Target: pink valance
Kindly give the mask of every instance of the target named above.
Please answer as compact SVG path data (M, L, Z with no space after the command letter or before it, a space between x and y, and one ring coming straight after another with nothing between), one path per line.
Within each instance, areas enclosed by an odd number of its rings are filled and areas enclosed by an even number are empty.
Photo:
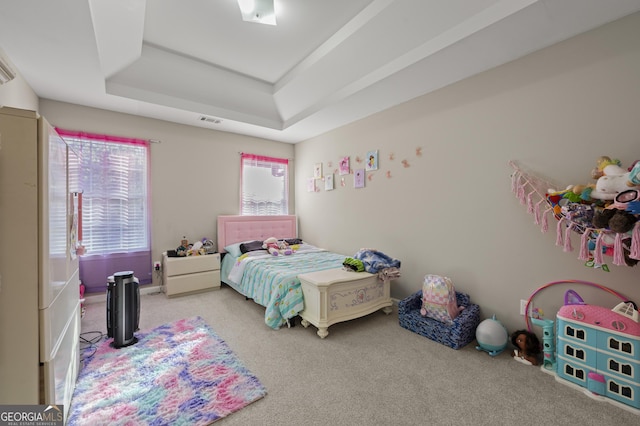
M56 130L60 136L65 137L70 137L87 139L103 141L108 142L112 142L135 145L149 146L149 141L144 139L130 138L107 135L84 132L61 129L56 127Z
M267 162L284 164L288 164L288 159L279 158L257 155L253 154L241 153L241 156L243 160L247 160L262 161Z

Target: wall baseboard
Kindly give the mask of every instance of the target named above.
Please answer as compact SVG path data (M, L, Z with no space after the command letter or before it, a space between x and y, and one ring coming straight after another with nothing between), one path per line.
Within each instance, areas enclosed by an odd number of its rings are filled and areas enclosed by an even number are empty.
M85 295L84 303L88 304L101 303L106 303L106 292L98 294L91 294ZM160 286L140 286L140 295L147 294L153 294L162 292Z

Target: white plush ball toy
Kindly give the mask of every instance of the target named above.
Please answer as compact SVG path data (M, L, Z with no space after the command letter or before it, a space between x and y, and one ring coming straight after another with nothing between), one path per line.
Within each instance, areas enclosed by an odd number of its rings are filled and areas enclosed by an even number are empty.
M488 352L490 356L495 356L502 352L507 347L508 341L508 332L501 322L496 319L494 314L492 318L483 320L478 326L476 330L476 339L478 343L477 350L482 350Z

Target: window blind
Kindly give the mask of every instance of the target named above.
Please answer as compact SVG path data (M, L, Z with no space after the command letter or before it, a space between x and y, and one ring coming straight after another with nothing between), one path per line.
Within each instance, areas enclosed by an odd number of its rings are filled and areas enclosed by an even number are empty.
M240 210L242 215L288 215L288 160L286 159L242 153L241 158L241 203Z
M142 251L150 249L148 194L148 141L77 132L73 132L57 129L77 155L69 156L70 183L83 191L83 242L88 256Z

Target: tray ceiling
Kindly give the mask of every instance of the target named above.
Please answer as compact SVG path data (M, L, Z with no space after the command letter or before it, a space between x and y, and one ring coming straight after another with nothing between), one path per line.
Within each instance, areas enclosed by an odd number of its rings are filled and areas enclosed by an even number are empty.
M640 10L640 0L457 0L437 1L415 0L275 0L277 27L242 21L236 0L123 0L99 1L59 0L43 2L27 1L4 2L0 16L0 46L39 97L225 131L293 143L304 140L453 83L601 25Z

